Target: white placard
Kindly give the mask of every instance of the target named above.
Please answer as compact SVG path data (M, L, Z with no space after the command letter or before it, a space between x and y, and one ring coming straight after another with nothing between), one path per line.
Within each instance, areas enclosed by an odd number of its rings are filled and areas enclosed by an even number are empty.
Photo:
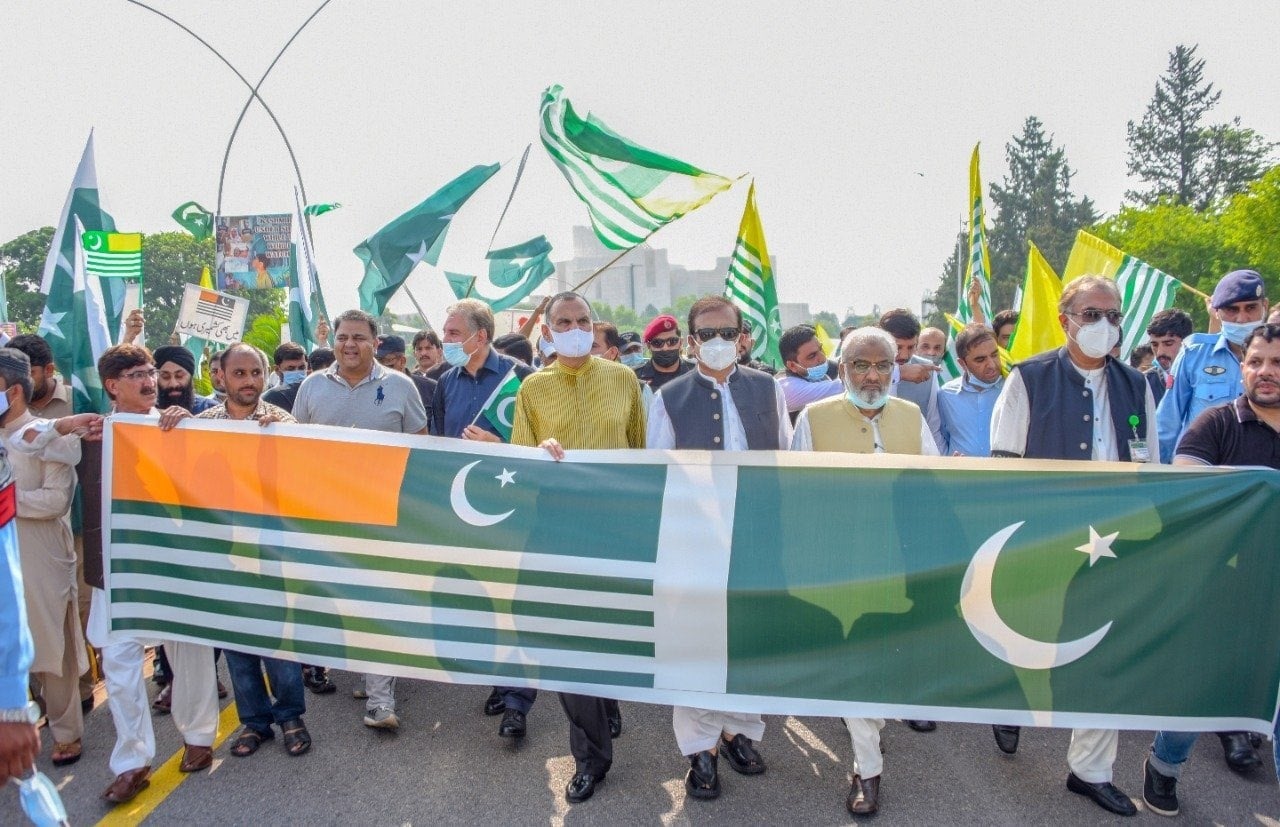
M187 283L175 328L175 332L205 339L210 342L229 344L239 341L243 334L250 302L247 298L243 298Z

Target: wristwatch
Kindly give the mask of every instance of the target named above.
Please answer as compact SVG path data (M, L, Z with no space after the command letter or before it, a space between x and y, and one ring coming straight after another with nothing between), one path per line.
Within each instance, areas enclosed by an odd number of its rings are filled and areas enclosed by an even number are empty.
M22 723L34 725L38 722L41 716L39 705L34 701L30 701L23 707L12 709L0 709L0 723Z

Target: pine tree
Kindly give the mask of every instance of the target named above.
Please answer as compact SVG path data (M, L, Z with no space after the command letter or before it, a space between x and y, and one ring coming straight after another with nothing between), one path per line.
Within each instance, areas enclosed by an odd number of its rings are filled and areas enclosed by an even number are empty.
M1139 124L1129 121L1127 131L1129 147L1128 174L1140 180L1147 187L1127 192L1128 199L1145 206L1164 199L1178 205L1189 205L1198 210L1206 209L1219 199L1239 193L1265 170L1266 160L1273 146L1252 130L1242 127L1238 117L1225 124L1204 126L1205 117L1218 103L1222 93L1203 77L1205 60L1196 57L1197 46L1178 45L1170 54L1166 73L1157 82L1155 92Z

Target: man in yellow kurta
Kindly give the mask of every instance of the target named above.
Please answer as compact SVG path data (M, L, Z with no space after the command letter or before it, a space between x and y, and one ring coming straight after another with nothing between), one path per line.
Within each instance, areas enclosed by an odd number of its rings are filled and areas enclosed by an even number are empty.
M52 759L57 767L73 763L80 758L83 723L78 677L89 668L77 605L77 579L76 558L68 516L76 480L73 466L14 451L9 454L17 485L17 525L28 618L36 651L30 674L41 688L49 724L55 743ZM26 407L33 391L29 357L16 349L0 347L0 437L6 441L18 430L36 419ZM78 454L78 444L65 436L74 451Z
M558 356L554 364L524 379L518 392L511 444L542 447L558 460L564 458L565 450L644 448L646 423L640 384L634 372L626 366L590 355L594 339L590 304L577 293L567 292L554 295L548 305L541 335L554 344ZM575 773L565 791L566 800L573 804L590 798L610 767L612 759L610 722L605 699L562 693L559 697L570 723L570 747L575 759Z

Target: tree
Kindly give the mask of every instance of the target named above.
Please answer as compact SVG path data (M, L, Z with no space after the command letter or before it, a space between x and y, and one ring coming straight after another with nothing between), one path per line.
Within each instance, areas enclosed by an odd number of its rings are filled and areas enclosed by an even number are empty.
M44 263L54 237L54 227L46 227L25 233L0 246L0 266L5 282L10 322L16 323L20 331L32 333L36 331L44 305L44 297L40 292Z
M834 339L839 338L839 332L841 328L838 317L833 312L827 311L820 311L812 315L812 324L821 324L824 330Z
M996 212L989 235L989 250L992 272L992 309L1011 307L1014 295L1024 280L1029 241L1033 241L1050 264L1059 272L1064 268L1077 231L1096 222L1100 218L1088 197L1076 198L1070 189L1074 172L1067 162L1065 149L1054 145L1053 136L1046 134L1042 122L1034 115L1025 120L1022 133L1006 144L1007 172L1001 184L991 183L989 196Z
M1219 101L1222 93L1203 77L1205 60L1196 58L1196 46L1178 45L1170 54L1166 73L1157 82L1155 92L1140 122L1128 121L1128 174L1139 179L1147 187L1127 192L1127 198L1140 205L1151 205L1162 199L1203 211L1220 199L1235 195L1260 176L1273 146L1252 130L1242 127L1238 116L1229 123L1207 126L1202 122Z

